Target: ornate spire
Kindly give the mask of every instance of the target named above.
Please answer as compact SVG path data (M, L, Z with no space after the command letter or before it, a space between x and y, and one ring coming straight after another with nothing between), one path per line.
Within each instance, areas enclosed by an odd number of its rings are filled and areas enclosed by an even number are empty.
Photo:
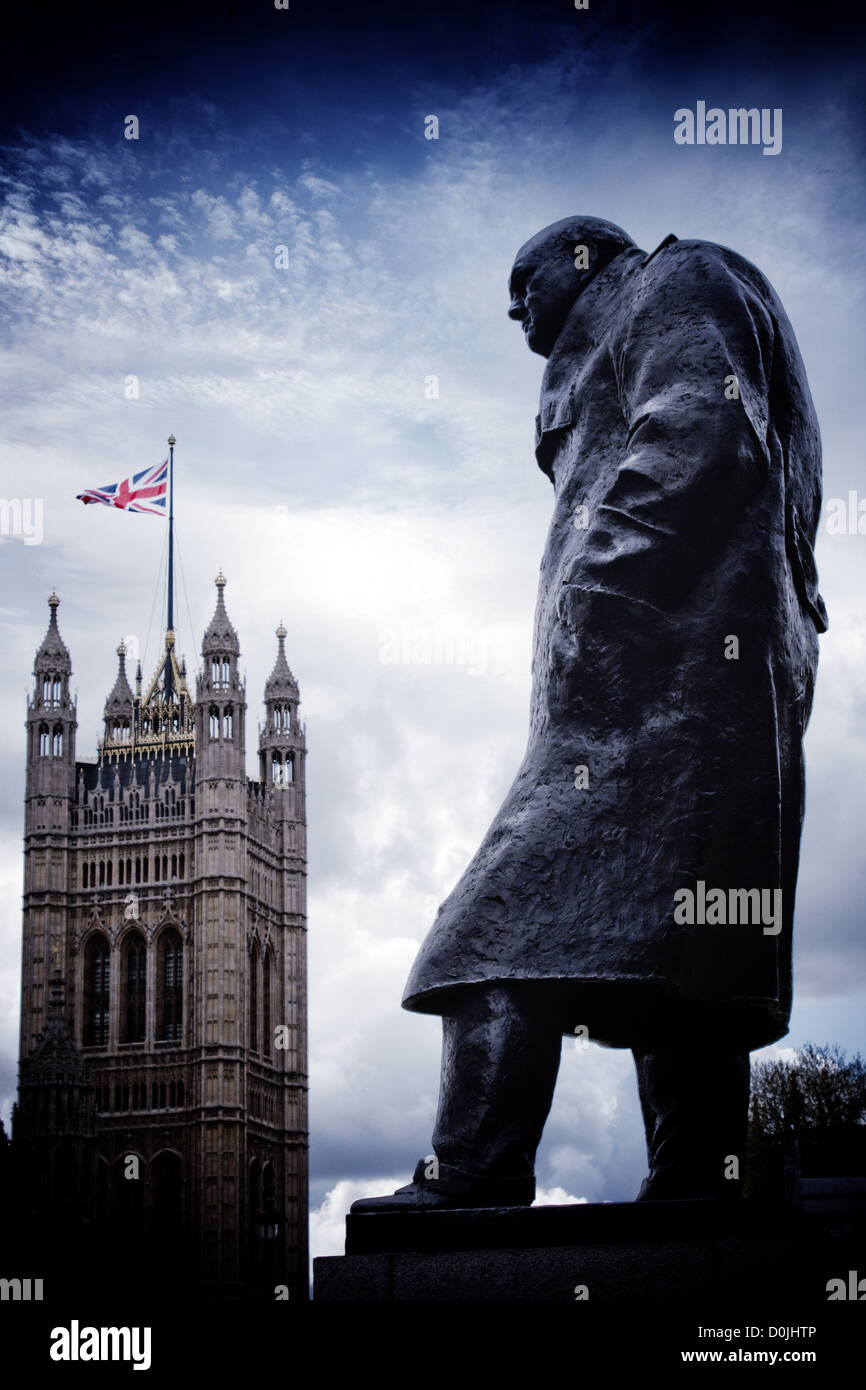
M278 639L278 653L274 667L265 685L265 701L283 697L297 699L299 692L297 683L287 661L285 651L285 640L287 632L282 621L276 631L276 635Z
M105 716L124 714L131 717L133 702L133 694L128 682L125 665L126 653L126 646L121 642L117 649L119 663L117 675L114 686L107 699L105 709Z
M53 589L48 601L50 612L49 626L42 643L37 652L34 669L34 675L49 670L59 675L71 673L71 660L69 652L60 635L57 620L57 610L61 601Z
M49 983L45 1026L30 1055L21 1059L19 1097L14 1116L15 1138L23 1143L22 1154L29 1170L42 1173L52 1183L51 1147L59 1140L88 1144L95 1136L96 1116L94 1091L83 1056L75 1044L69 1024L65 994L65 982L58 962ZM87 1170L86 1149L79 1152L79 1182ZM70 1200L69 1192L54 1191L58 1203ZM86 1200L86 1183L78 1195Z
M221 570L215 581L217 589L217 601L214 615L203 637L202 654L206 656L217 653L238 656L240 650L237 634L230 621L225 606L223 592L227 582Z
M30 1056L21 1060L21 1084L30 1086L47 1084L74 1085L87 1085L86 1068L81 1054L75 1044L69 1027L64 980L58 966L49 981L47 1014L44 1028Z
M174 631L166 631L165 650L143 696L140 663L136 675L136 693L134 702L133 737L134 749L162 753L173 750L193 753L195 738L195 707L185 676L185 664L178 664Z

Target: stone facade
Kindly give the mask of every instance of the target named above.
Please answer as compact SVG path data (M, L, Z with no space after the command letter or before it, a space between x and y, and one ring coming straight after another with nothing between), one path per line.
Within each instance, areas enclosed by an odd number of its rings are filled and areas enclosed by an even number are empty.
M246 775L246 691L238 673L239 642L224 605L225 578L219 575L215 613L202 642L202 664L193 696L170 629L157 671L144 694L140 665L131 689L121 644L117 677L105 707L105 728L94 760L76 759L76 707L70 694L71 660L58 630L56 594L50 597L50 627L36 657L34 693L28 703L21 1037L22 1077L48 1026L48 990L63 979L68 1026L94 1089L96 1116L95 1205L101 1221L126 1231L134 1249L159 1240L192 1262L201 1286L221 1292L286 1284L291 1297L307 1297L307 1185L306 888L305 735L298 716L299 690L285 657L285 628L279 626L277 660L265 688L265 718L259 734L259 778Z

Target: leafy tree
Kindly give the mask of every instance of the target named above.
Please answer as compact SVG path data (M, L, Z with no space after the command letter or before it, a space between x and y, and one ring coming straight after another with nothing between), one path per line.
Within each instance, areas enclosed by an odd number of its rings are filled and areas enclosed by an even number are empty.
M798 1166L825 1166L826 1175L842 1176L842 1169L862 1165L866 1133L866 1064L858 1053L850 1061L837 1045L808 1043L797 1051L794 1061L766 1061L753 1064L749 1127L746 1191L751 1195L783 1195L785 1165L796 1161Z

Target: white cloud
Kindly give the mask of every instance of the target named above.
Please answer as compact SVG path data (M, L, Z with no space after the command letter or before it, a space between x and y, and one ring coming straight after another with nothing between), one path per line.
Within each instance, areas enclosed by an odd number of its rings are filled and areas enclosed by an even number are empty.
M554 1187L546 1189L542 1188L537 1189L534 1205L541 1206L575 1204L586 1204L588 1199L584 1197L577 1197L570 1194L562 1187Z
M334 198L340 196L340 188L328 180L310 173L304 173L297 180L298 186L310 193L317 199Z
M371 1179L343 1179L330 1190L319 1207L310 1213L310 1260L327 1256L342 1256L345 1252L345 1218L353 1202L366 1198L391 1193L406 1182L405 1178L386 1177Z

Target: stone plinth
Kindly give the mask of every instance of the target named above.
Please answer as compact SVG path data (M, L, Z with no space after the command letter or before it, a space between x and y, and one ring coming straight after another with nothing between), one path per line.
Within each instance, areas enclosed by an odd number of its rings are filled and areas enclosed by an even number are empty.
M314 1267L315 1300L432 1301L518 1300L617 1302L717 1302L769 1306L786 1299L827 1304L826 1282L856 1267L857 1251L863 1270L865 1213L852 1213L844 1221L812 1216L784 1203L685 1201L348 1215L345 1256L316 1259Z

